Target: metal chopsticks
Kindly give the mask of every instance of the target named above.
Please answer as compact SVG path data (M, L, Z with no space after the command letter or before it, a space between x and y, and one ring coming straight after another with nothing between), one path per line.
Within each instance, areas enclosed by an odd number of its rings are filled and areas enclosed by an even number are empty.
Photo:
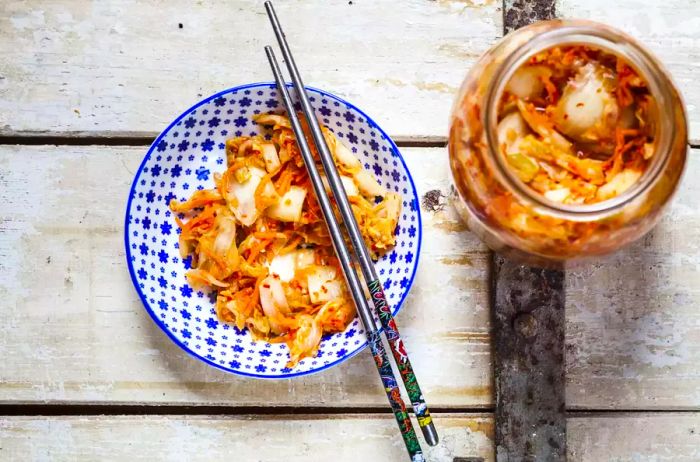
M392 351L425 438L429 445L437 444L438 436L403 344L369 253L366 247L332 157L324 138L295 63L271 2L267 1L265 6L296 90L304 114L309 126L329 183L354 249L357 258L359 262L379 318L385 330ZM291 100L287 101L289 95L271 49L265 47L278 85L283 97L291 120L297 119ZM320 182L321 188L316 193L320 203L326 201L331 212L328 216L324 213L328 226L339 228L324 187ZM311 178L311 169L318 176L313 158L309 157L310 162L304 157ZM348 253L340 234L340 240L336 246L336 251L339 255L338 246L346 254ZM301 131L295 132L299 141L306 145L306 140ZM362 297L362 302L357 303L358 311L362 312L361 306L366 306L366 300ZM371 327L365 322L366 329ZM355 275L354 268L349 267ZM374 321L370 314L370 321Z
M358 276L352 264L351 257L348 250L344 245L342 232L334 216L331 204L318 171L315 166L314 159L300 124L277 62L271 47L266 46L265 50L289 116L291 124L321 209L327 225L335 251L338 257L353 299L366 332L367 338L376 366L381 378L390 404L402 434L407 449L412 461L416 462L424 460L420 446L400 393L398 385L366 299Z

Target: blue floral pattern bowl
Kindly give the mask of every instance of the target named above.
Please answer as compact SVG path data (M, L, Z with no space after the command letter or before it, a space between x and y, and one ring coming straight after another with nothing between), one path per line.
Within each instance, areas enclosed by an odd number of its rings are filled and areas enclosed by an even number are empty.
M179 230L168 207L170 199L185 200L194 190L213 187L212 173L225 171L225 141L230 137L258 134L261 128L250 119L255 114L268 112L283 113L283 107L274 83L257 83L224 90L201 101L183 113L162 132L151 146L136 174L128 199L125 227L125 243L128 267L135 287L147 311L158 326L177 344L193 356L219 369L242 375L263 378L287 378L324 370L355 355L367 345L364 329L357 318L343 332L323 337L317 357L304 359L293 369L285 368L290 356L286 345L253 340L249 333L219 321L214 310L215 295L193 290L184 278L190 259L181 259L177 247ZM402 307L415 275L421 243L421 221L417 193L409 172L395 144L367 115L351 104L325 91L309 88L311 101L323 123L336 134L375 175L383 186L402 195L403 207L397 231L397 246L377 262L376 267L382 279L388 300L396 313Z

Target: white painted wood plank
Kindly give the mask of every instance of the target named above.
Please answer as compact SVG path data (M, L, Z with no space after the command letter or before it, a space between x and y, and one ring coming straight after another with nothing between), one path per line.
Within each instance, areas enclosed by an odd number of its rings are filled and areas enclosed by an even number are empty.
M133 172L146 148L136 147L5 147L0 148L0 323L0 347L5 361L0 371L0 402L133 402L247 405L370 406L385 404L371 360L364 354L322 374L288 381L272 382L234 377L202 365L179 350L150 321L133 290L125 266L122 238L123 210ZM688 171L671 211L651 236L605 261L567 274L567 403L572 408L659 409L697 409L700 404L700 312L700 212L697 207L700 185L692 179L700 174L700 151L692 152ZM432 406L487 406L492 402L486 250L447 207L443 212L424 212L424 244L417 282L399 321L426 395ZM408 148L403 151L421 194L434 188L446 192L450 183L444 148Z
M403 443L392 416L384 414L348 417L316 416L283 416L206 417L190 416L98 417L4 418L0 420L0 454L5 460L42 461L199 461L320 461L408 461ZM492 420L483 414L466 417L443 416L436 418L436 425L441 433L441 444L436 447L423 446L429 461L452 461L455 456L483 457L491 461L493 426Z
M122 230L124 207L133 174L146 150L139 147L0 147L0 301L0 350L4 357L0 375L0 401L172 402L246 405L355 406L386 404L370 354L363 354L327 372L294 380L262 381L235 377L203 365L183 353L151 322L132 287L125 264ZM491 402L488 332L487 266L489 257L484 246L464 229L450 209L424 219L424 243L418 277L408 302L398 319L427 400L434 406L485 406ZM411 149L403 150L421 194L432 188L444 188L449 179L444 149Z
M225 0L188 1L84 0L5 0L0 3L0 133L33 132L59 132L151 134L157 132L204 95L245 83L272 80L262 46L275 43L261 0L240 0L233 4ZM447 120L453 96L471 64L502 35L501 1L421 0L280 0L275 3L306 84L331 91L362 108L392 135L416 137L447 134Z
M401 440L391 416L384 414L355 416L249 416L233 417L172 416L60 417L5 417L0 420L0 452L5 460L51 461L197 461L226 460L287 461L330 460L341 462L363 460L380 461L401 461L406 457ZM697 413L685 414L662 413L658 414L626 414L603 417L577 417L568 419L568 460L572 462L628 461L671 462L691 462L700 459L700 417ZM493 419L487 414L448 415L442 414L434 418L442 440L437 447L424 446L428 460L436 462L452 462L455 457L476 458L493 461Z
M581 408L672 409L697 409L700 404L700 293L700 209L697 204L700 193L700 151L692 150L687 170L671 209L653 231L639 242L599 263L566 274L567 320L567 401L571 407Z
M700 414L696 413L623 413L625 414L589 416L569 418L567 422L567 430L568 460L573 461L602 462L692 462L700 460Z
M567 18L583 18L603 22L627 32L638 39L655 53L667 67L679 88L684 98L688 113L691 142L695 145L700 144L700 5L696 1L678 0L655 1L651 0L557 0L556 5L557 16Z
M35 132L71 132L83 134L154 134L202 95L247 82L269 80L269 72L261 53L262 45L274 42L259 0L245 0L232 7L222 0L153 2L79 0L68 2L56 0L8 1L0 3L0 133ZM502 32L500 2L494 1L354 1L297 0L276 2L278 9L286 28L307 83L333 91L363 108L392 134L401 137L445 136L448 116L455 90L476 58L493 44ZM692 142L700 144L700 22L697 3L675 0L660 3L640 0L609 1L557 0L557 13L564 17L580 17L603 21L629 32L651 48L668 67L683 93L689 113ZM319 44L317 18L322 18L325 29Z

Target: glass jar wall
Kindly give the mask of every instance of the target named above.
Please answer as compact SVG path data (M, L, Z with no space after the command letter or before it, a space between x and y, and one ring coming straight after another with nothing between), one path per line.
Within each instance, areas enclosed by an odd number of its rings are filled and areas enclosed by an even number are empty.
M668 74L654 56L626 34L598 23L575 20L553 20L534 24L509 34L483 56L471 70L462 85L451 114L449 138L449 156L455 188L455 205L470 229L494 250L536 266L560 267L567 263L609 253L639 238L653 227L676 189L684 167L687 148L687 123L682 101ZM507 85L517 69L554 47L583 47L617 57L633 69L635 75L643 79L650 103L648 110L649 143L645 155L645 168L632 185L619 194L605 200L571 203L558 201L529 187L501 150L497 131ZM619 78L613 72L606 76L613 83ZM544 168L546 163L536 159ZM578 156L588 155L579 151Z

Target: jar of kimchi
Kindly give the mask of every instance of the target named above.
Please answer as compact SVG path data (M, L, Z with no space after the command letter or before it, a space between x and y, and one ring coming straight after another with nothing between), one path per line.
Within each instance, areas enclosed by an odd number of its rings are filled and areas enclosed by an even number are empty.
M660 62L630 36L604 25L582 20L555 20L537 23L509 34L478 61L465 78L451 113L449 138L449 155L455 188L454 203L470 229L494 250L536 266L561 267L570 262L609 253L641 237L654 226L677 187L685 164L687 148L687 121L680 95Z

